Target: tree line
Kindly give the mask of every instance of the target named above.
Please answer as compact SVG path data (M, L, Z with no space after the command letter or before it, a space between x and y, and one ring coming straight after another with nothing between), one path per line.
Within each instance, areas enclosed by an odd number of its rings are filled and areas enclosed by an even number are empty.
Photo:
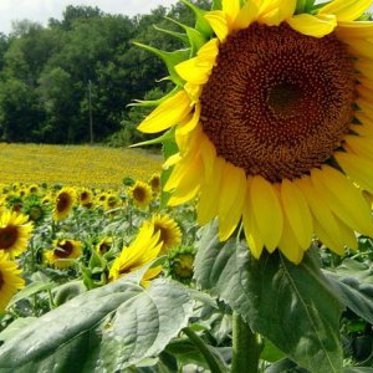
M184 47L180 40L154 28L177 30L178 26L167 17L192 26L195 18L189 8L180 3L169 8L159 7L149 14L132 17L106 14L97 7L81 6L68 6L64 11L62 20L50 19L46 27L27 20L14 23L12 32L8 35L0 34L0 141L13 142L30 142L64 144L84 143L90 141L89 118L92 117L94 141L122 145L142 139L140 134L135 131L135 127L146 113L146 108L126 107L136 99L151 99L160 97L171 88L167 82L156 83L167 75L164 65L158 58L134 45L135 41L169 51ZM208 8L208 0L195 0L199 7Z

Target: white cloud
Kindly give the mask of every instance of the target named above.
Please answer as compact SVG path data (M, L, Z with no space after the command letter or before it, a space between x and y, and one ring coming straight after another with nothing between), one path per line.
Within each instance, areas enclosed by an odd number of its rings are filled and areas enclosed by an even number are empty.
M43 24L47 24L48 19L52 17L60 20L63 11L67 5L83 5L96 6L105 12L109 13L126 14L131 16L140 13L145 13L159 5L168 6L177 2L177 0L16 0L0 0L0 32L9 33L11 30L11 23L15 20L29 19Z

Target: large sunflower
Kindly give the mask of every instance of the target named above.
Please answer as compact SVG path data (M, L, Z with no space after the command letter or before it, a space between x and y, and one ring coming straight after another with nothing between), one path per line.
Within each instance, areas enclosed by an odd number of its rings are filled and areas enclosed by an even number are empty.
M162 244L159 240L160 233L155 233L152 224L144 224L140 229L136 238L128 247L124 247L120 255L113 263L110 270L109 277L111 280L115 280L124 275L137 271L142 267L156 259L161 249ZM156 267L148 269L141 280L141 283L144 287L148 285L150 280L155 277L161 272L162 268L161 266L156 266Z
M315 233L331 249L342 255L345 245L357 248L354 231L373 236L373 224L371 212L361 193L361 189L373 192L373 22L358 20L371 4L371 0L336 0L304 10L296 0L248 0L243 2L239 0L221 0L221 9L207 12L202 20L199 11L199 25L195 31L200 36L192 49L199 51L189 59L174 66L170 73L178 86L138 127L145 133L156 133L176 126L175 136L180 152L166 161L166 167L175 166L165 187L165 191L174 191L169 205L179 205L199 195L198 222L203 225L218 216L220 240L229 239L241 220L252 255L259 259L264 247L271 253L278 247L290 261L299 264ZM204 38L206 43L198 48ZM209 35L208 26L213 30Z
M33 228L32 223L28 223L28 217L22 214L5 210L0 217L0 252L4 252L8 254L12 258L18 256L26 250L28 242L31 237Z
M82 255L82 243L79 241L66 239L64 240L55 240L53 243L53 249L47 251L44 255L46 262L53 266L57 268L64 269L73 266L76 261L76 259Z
M1 251L0 252L0 313L2 313L5 309L10 300L17 291L18 290L25 286L25 282L22 277L20 277L21 270L17 268L16 262L10 260L7 254Z
M66 219L69 215L75 203L76 203L77 197L75 189L70 187L63 187L57 194L55 200L55 205L53 213L53 216L56 221L60 221Z

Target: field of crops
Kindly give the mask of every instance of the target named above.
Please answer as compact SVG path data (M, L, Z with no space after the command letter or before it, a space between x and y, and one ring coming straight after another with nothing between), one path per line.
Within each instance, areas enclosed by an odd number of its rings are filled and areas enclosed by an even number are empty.
M112 187L118 188L121 184L124 176L129 176L135 179L146 180L152 173L160 170L161 161L160 156L143 151L132 149L116 149L97 146L70 146L36 145L0 144L0 183L9 183L18 182L31 184L44 182L49 183L60 183L66 185L78 186L101 187L105 188Z

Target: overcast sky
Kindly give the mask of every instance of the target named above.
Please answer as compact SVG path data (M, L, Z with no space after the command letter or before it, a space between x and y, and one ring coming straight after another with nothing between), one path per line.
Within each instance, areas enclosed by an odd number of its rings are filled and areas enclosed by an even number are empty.
M0 32L9 33L11 30L11 24L13 20L21 20L26 18L46 25L49 18L54 18L61 19L63 11L67 5L83 5L96 6L107 13L133 15L140 13L145 13L159 5L168 6L177 2L176 0L0 0Z

